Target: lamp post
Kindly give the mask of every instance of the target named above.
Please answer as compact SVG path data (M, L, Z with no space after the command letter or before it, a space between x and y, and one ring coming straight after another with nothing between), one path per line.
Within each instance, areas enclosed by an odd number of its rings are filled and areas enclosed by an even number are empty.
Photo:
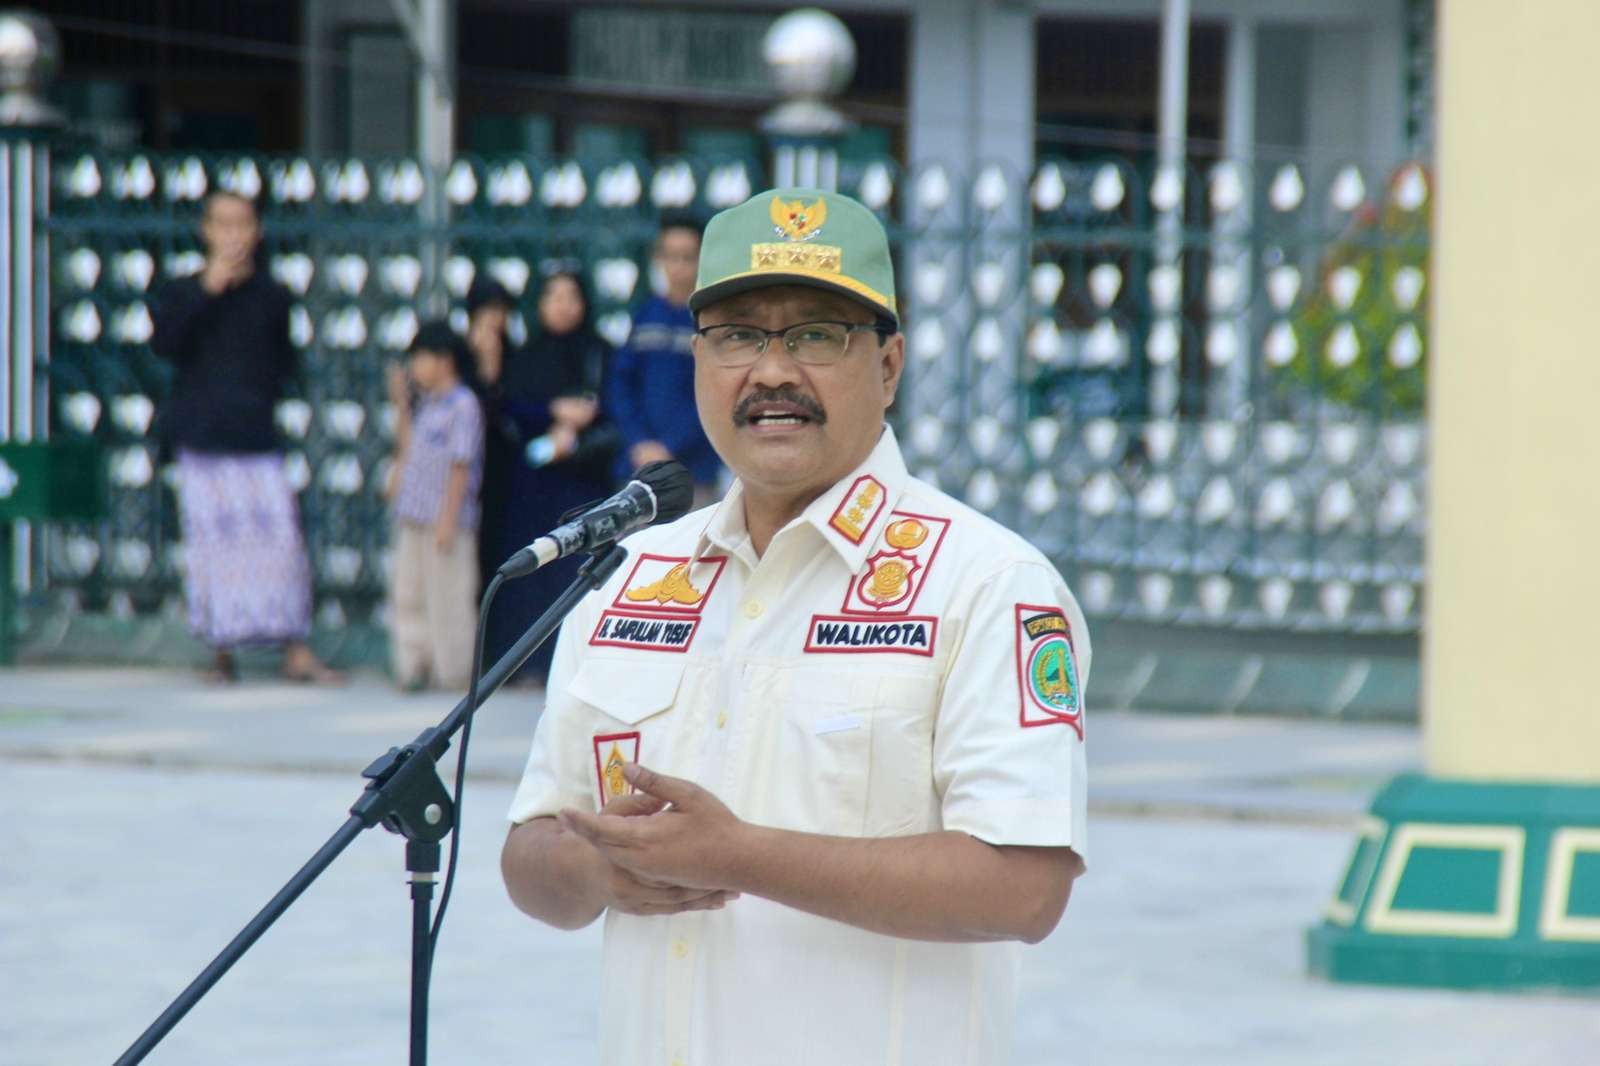
M62 120L45 98L45 91L60 65L61 46L53 26L40 15L24 11L0 11L0 450L0 633L0 664L10 660L14 591L31 585L32 536L24 519L44 516L49 511L47 475L33 465L43 459L42 450L26 448L26 443L47 436L48 390L35 387L35 372L49 360L48 249L35 227L48 209L48 135Z
M856 48L848 29L835 15L812 7L785 13L772 24L763 42L763 55L785 100L762 117L760 127L770 140L773 185L836 189L838 182L838 142L854 124L827 101L847 86L855 70Z
M45 100L44 92L59 69L61 53L60 40L52 24L39 15L23 10L0 11L0 128L51 129L61 124L60 114Z
M36 238L35 223L48 204L48 133L62 123L59 115L43 95L60 65L60 41L52 25L39 15L23 11L0 11L0 234L4 237L0 251L0 323L4 323L3 346L0 350L0 440L28 440L34 435L36 424L42 430L44 411L33 394L34 367L47 353L46 250Z

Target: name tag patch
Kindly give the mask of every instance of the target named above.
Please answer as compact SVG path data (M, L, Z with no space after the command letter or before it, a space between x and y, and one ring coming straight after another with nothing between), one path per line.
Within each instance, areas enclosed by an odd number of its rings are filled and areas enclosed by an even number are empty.
M938 619L932 616L904 617L874 621L851 616L816 615L811 620L804 651L814 653L897 653L932 657Z
M602 615L588 643L593 646L607 646L682 653L688 650L701 621L698 617L678 618L636 614L606 609Z

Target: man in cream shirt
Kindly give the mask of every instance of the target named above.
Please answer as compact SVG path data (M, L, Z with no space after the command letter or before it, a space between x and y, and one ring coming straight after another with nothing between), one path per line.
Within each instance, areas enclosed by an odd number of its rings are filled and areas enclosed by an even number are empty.
M606 913L600 1061L615 1065L1008 1064L1021 945L1045 938L1060 920L1085 853L1084 690L1091 654L1082 614L1057 571L1024 540L909 474L885 417L904 367L887 238L874 215L850 198L827 191L770 190L713 218L706 232L694 296L696 403L710 441L738 479L722 503L629 538L630 559L567 620L502 857L506 886L520 909L559 928L580 928Z

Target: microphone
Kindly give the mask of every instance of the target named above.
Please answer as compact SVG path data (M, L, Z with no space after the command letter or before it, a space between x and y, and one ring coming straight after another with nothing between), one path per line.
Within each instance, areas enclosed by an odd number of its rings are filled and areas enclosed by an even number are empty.
M617 540L636 530L658 523L676 520L689 510L693 494L691 474L675 459L646 464L625 487L607 500L595 505L514 553L497 571L507 579L524 576L558 559L577 553L586 553Z

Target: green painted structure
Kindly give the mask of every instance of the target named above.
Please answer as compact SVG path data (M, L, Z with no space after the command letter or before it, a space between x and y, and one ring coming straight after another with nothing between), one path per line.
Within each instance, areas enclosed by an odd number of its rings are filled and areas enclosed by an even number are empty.
M1376 797L1324 921L1307 932L1308 962L1313 973L1340 981L1470 988L1600 988L1600 788L1549 784L1507 784L1405 775L1394 780Z
M105 475L101 450L89 441L38 442L0 442L0 522L19 519L50 518L61 520L93 520L104 513Z
M99 448L90 442L0 442L0 575L11 575L15 564L15 536L12 522L32 520L57 521L92 521L104 515L106 494L104 461ZM0 666L14 660L16 620L14 584L9 581L0 581Z

